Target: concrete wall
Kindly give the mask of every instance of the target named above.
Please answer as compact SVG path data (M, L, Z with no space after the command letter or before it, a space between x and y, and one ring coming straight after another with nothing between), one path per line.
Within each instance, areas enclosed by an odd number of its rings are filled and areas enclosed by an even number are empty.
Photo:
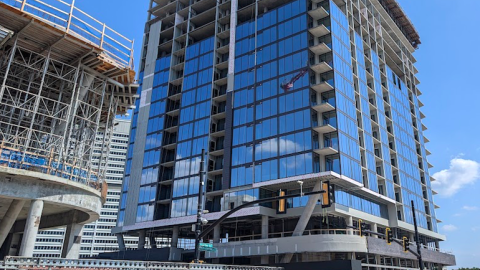
M236 257L249 256L255 256L281 254L292 253L315 252L367 252L367 244L365 238L361 238L353 235L309 235L307 236L263 239L259 240L244 241L216 244L217 252L206 252L206 258Z

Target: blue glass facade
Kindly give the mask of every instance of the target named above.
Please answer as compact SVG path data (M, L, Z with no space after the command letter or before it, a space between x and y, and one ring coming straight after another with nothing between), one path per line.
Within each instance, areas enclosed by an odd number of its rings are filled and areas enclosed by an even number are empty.
M226 210L251 200L273 196L279 191L274 181L328 172L338 180L335 184L335 203L387 220L397 215L399 221L413 224L410 200L415 202L420 227L436 232L437 227L423 136L419 101L407 76L402 76L383 48L366 37L366 32L352 25L345 8L329 0L312 3L306 0L284 1L250 16L243 12L234 30L203 26L207 35L184 35L182 21L175 22L173 48L160 37L160 50L167 48L155 62L154 72L144 78L153 79L152 86L141 92L142 98L147 97L143 105L138 102L133 117L131 141L125 175L124 191L119 218L119 227L123 224L124 213L133 180L139 186L136 214L136 223L189 216L196 214L198 195L199 169L202 148L206 150L206 208L211 212ZM140 123L146 121L146 117L139 119L138 107L149 108L140 176L132 177L132 162L139 154L133 155ZM308 197L288 199L287 208L306 206ZM299 190L286 190L291 194ZM274 203L264 206L274 208Z
M235 81L233 99L233 126L231 187L247 186L255 183L304 174L313 173L311 114L309 99L308 76L302 77L289 92L285 92L280 86L283 81L288 80L305 67L308 61L306 1L300 0L266 12L256 20L245 22L237 26L235 58Z

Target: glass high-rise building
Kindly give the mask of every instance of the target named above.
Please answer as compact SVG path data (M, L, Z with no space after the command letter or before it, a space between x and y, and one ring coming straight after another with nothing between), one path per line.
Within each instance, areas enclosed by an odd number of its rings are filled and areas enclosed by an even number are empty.
M192 226L196 218L201 150L206 149L205 218L213 222L227 211L252 200L276 196L282 191L288 194L316 190L327 180L334 188L334 203L328 208L320 207L319 196L297 197L286 201L287 211L278 211L277 201L242 209L216 228L205 240L213 243L219 252L206 252L205 257L209 260L227 263L266 264L339 260L359 260L364 268L418 267L418 260L396 243L389 245L375 233L361 238L355 228L362 220L367 230L384 234L386 228L391 228L396 239L410 238L413 250L413 213L417 219L425 266L436 267L455 264L455 256L438 251L445 236L438 233L433 194L425 144L423 117L414 53L420 43L419 35L396 0L298 0L294 1L244 0L156 0L151 2L144 40L139 79L141 86L133 118L121 203L116 231L120 234L171 238L171 248L192 248ZM415 203L416 211L412 213L411 200Z

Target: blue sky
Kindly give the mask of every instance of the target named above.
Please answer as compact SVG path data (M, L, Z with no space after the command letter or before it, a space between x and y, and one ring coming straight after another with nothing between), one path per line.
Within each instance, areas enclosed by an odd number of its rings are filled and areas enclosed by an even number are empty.
M455 252L458 267L480 267L480 198L480 162L480 120L480 109L479 72L480 54L478 48L480 37L478 33L480 1L476 0L453 1L449 0L398 0L420 33L422 43L415 55L418 61L419 77L421 83L419 87L424 94L419 99L426 105L421 109L427 117L423 122L428 128L425 135L432 141L426 145L432 153L428 161L435 166L429 171L437 177L434 189L441 193L433 199L441 208L437 210L437 217L443 221L439 226L440 232L447 235L447 241L441 244L441 249ZM126 36L136 40L136 64L137 66L142 41L144 24L147 15L148 0L103 0L77 0L77 6Z

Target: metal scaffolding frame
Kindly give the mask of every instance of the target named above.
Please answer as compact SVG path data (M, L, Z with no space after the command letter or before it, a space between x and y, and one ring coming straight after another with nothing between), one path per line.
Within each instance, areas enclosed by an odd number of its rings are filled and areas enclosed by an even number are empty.
M106 192L105 175L107 166L93 166L92 160L96 136L101 130L105 134L102 141L97 141L97 146L101 148L100 164L106 163L112 134L115 116L119 114L125 114L133 105L138 85L134 84L133 58L133 50L122 43L134 43L127 39L74 6L74 1L70 4L56 0L49 0L45 2L38 0L0 0L0 26L15 33L0 46L0 166L35 171L82 183ZM84 34L94 30L98 38L93 40ZM102 25L99 31L93 23ZM55 22L61 21L60 26ZM94 21L87 23L87 19Z
M0 131L1 151L0 162L6 166L24 169L36 168L45 173L88 184L93 181L103 180L105 171L92 170L91 158L96 135L99 130L110 129L113 125L113 120L117 111L118 99L111 95L109 99L105 98L107 90L111 91L115 86L109 81L108 77L93 73L80 63L76 67L61 62L51 58L49 53L45 56L28 50L19 46L15 42L13 46L3 51L0 60L0 76L3 80L0 90ZM108 151L109 138L105 137L102 143L102 151Z

